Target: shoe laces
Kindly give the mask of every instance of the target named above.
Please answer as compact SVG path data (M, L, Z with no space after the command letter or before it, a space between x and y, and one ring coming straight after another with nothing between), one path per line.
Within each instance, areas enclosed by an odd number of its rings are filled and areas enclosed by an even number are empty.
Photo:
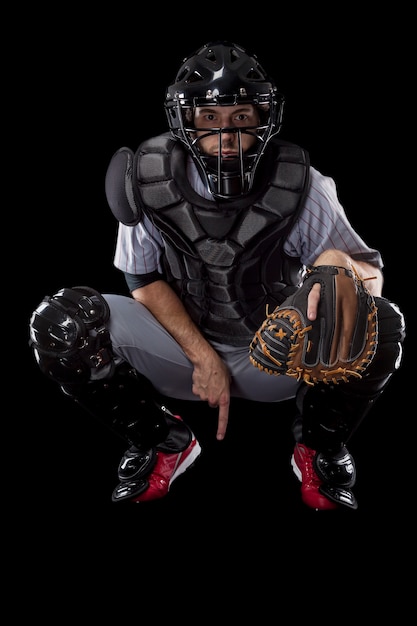
M318 476L314 468L313 462L316 452L304 445L302 447L303 451L306 480L305 482L319 486L322 482Z

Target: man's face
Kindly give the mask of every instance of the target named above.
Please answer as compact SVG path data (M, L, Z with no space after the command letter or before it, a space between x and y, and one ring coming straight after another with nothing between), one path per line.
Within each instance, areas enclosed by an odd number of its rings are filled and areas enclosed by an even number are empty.
M258 127L260 122L258 112L255 106L248 104L242 104L233 106L212 106L196 107L194 114L194 124L197 129L196 134L197 137L202 137L205 133L204 129L235 128ZM255 135L246 133L228 132L222 132L221 137L221 147L219 147L219 134L214 134L201 138L198 143L200 151L208 156L218 157L221 150L221 157L225 159L239 157L239 135L240 135L241 147L244 154L256 141ZM253 133L257 132L254 128Z

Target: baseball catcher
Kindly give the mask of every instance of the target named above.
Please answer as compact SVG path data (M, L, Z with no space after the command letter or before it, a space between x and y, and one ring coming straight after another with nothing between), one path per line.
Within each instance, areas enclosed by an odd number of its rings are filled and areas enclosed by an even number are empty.
M201 401L216 410L215 440L224 440L234 398L267 404L295 400L293 469L301 484L301 500L315 511L358 507L352 491L357 471L346 444L400 365L405 329L402 312L382 295L384 263L380 251L367 245L353 227L339 199L335 181L315 168L306 149L280 136L285 100L282 90L253 54L231 41L211 41L187 56L166 88L164 104L168 130L144 139L133 149L125 145L115 151L105 174L106 201L118 223L113 265L124 275L128 294L91 294L88 288L65 289L39 306L30 320L31 344L41 368L64 386L64 390L125 437L130 447L121 460L113 501L145 501L166 495L172 481L198 458L201 446L183 421L161 409L173 399L189 402ZM253 427L259 438L258 466L271 448L271 434L254 414ZM243 483L253 456L240 452L233 470ZM380 474L386 465L379 455L368 455Z

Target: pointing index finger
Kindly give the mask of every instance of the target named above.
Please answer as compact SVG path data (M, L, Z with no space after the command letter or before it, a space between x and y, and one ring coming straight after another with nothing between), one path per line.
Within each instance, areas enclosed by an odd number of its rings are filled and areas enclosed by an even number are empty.
M222 440L224 439L228 423L229 413L229 402L223 404L219 403L218 423L217 432L216 436L217 440Z

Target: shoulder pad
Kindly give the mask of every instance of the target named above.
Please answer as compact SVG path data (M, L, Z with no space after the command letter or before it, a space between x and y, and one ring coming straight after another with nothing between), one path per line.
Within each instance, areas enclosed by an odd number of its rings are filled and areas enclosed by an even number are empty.
M107 201L113 214L118 221L128 226L134 226L140 222L142 217L142 211L135 201L132 181L134 154L131 149L124 147L118 150L113 156L107 170L105 180L105 190Z

